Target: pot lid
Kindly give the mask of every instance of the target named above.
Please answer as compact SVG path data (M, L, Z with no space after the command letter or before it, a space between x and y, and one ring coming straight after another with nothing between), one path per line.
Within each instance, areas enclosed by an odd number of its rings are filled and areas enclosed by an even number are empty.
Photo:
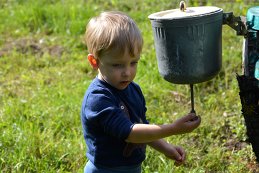
M198 17L213 14L218 12L223 11L222 9L214 6L201 6L199 7L189 7L184 11L179 10L181 9L175 9L158 12L152 14L147 17L150 19L163 19L167 20L174 19L180 19L187 18Z
M249 8L247 14L247 23L250 29L251 28L257 30L259 30L259 6L257 6L255 7Z

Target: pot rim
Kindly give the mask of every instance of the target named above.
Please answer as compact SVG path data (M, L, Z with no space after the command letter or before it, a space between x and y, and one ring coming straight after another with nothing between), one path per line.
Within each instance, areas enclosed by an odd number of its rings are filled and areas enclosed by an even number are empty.
M198 7L190 7L186 9L190 11L192 11L190 12L197 10L195 11L207 8L208 10L209 8L212 10L206 13L197 12L199 13L192 15L179 16L171 17L165 17L163 16L173 12L178 12L183 13L185 12L181 12L180 9L174 9L162 11L151 14L147 17L151 20L181 20L186 19L197 18L205 16L214 15L212 14L223 12L223 9L220 8L215 6L202 6ZM186 14L188 14L187 11Z

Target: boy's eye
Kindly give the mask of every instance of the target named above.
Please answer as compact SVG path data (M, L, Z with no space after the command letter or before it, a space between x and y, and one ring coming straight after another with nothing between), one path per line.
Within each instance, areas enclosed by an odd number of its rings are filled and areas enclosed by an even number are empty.
M119 64L112 64L113 67L121 67L123 65Z
M138 61L135 61L130 64L134 65L138 64Z

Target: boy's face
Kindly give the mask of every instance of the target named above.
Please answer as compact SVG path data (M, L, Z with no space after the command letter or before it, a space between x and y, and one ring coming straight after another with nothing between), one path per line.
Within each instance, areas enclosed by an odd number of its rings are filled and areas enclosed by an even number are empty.
M98 70L99 72L98 77L100 80L104 80L111 85L116 88L120 90L124 89L132 82L135 77L137 69L137 65L139 60L139 57L131 57L127 52L123 55L119 56L118 55L116 56L111 53L106 55L102 56L102 58L98 59Z

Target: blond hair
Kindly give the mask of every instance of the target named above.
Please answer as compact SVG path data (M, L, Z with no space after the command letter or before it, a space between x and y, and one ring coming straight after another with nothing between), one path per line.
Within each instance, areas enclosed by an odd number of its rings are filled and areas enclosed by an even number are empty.
M93 54L96 58L100 58L104 54L111 52L118 54L116 55L121 55L128 51L129 55L133 57L139 56L141 52L143 44L143 40L140 31L137 26L135 22L130 17L125 14L121 12L115 11L108 12L103 12L98 16L91 19L87 25L84 39L88 49L89 53Z

